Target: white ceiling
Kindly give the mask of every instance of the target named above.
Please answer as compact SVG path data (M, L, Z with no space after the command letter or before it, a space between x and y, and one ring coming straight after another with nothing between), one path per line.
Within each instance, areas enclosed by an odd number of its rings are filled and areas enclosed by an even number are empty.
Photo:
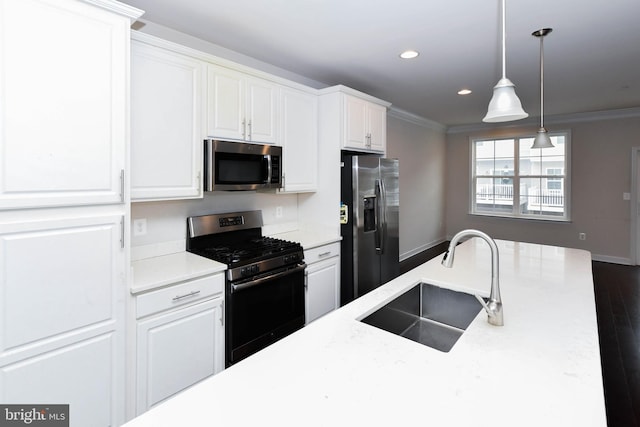
M485 114L493 89L501 75L500 0L122 0L126 3L146 11L142 19L177 30L307 77L327 85L343 84L391 102L395 107L449 126L480 123ZM544 40L545 116L550 115L640 107L640 0L509 0L507 5L507 77L513 81L524 108L531 117L539 117L539 40L530 34L539 28L550 27L554 30ZM421 56L412 60L402 60L397 56L405 49L417 49ZM466 96L456 95L461 88L470 88L474 93Z

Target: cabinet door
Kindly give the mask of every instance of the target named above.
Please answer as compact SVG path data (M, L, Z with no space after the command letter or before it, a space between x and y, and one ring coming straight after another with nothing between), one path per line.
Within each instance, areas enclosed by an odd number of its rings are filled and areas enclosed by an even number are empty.
M244 79L242 74L226 68L209 64L207 74L207 136L240 140L245 140L246 131L244 85Z
M0 326L0 365L23 354L25 358L35 343L40 342L47 344L52 340L65 338L68 334L113 327L122 308L122 299L125 294L125 251L122 247L123 216L105 216L34 220L26 219L22 222L0 223L0 311L2 315Z
M346 95L344 97L344 137L343 148L360 149L367 149L367 102L358 98Z
M245 118L246 122L246 132L245 139L248 141L266 143L275 143L277 138L277 119L278 97L278 87L274 84L262 79L248 78L246 82L247 101Z
M132 48L131 95L131 180L133 200L201 198L202 143L204 137L201 126L203 90L203 63L192 58L157 47L133 41Z
M80 2L48 0L0 0L0 82L0 122L2 126L0 137L0 208L16 208L113 203L124 201L122 172L125 167L125 151L128 136L126 119L129 28L128 19ZM28 20L29 30L24 30Z
M289 192L313 191L317 190L318 170L317 101L317 96L292 89L287 88L282 90L281 97L281 106L282 121L281 129L284 163L284 191Z
M125 250L122 246L122 216L87 216L86 208L81 208L76 218L35 220L35 213L23 214L19 222L0 222L0 358L0 401L6 403L45 402L70 404L73 426L94 425L98 426L119 425L124 421L124 301L126 294ZM39 212L37 216L48 217L61 213Z
M222 299L217 298L185 308L171 311L138 322L137 333L137 415L141 414L156 404L189 386L224 369L224 343Z
M384 153L386 150L386 107L375 104L370 104L368 107L368 115L369 143L369 149L375 151Z
M309 265L306 270L307 281L306 292L306 324L338 308L340 295L340 278L339 257L335 257Z
M105 334L27 359L17 363L0 368L0 384L2 384L2 394L0 398L3 404L56 403L69 404L70 426L98 426L103 427L120 425L125 420L116 410L116 402L123 399L123 394L117 389L118 377L116 355L124 349L118 346L112 334Z

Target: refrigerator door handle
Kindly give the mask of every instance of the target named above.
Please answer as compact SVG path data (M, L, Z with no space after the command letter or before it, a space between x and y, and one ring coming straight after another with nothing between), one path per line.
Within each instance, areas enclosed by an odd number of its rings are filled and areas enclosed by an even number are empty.
M375 181L375 189L377 202L376 211L376 253L383 254L385 249L385 237L386 215L386 197L384 183L383 181L379 179Z

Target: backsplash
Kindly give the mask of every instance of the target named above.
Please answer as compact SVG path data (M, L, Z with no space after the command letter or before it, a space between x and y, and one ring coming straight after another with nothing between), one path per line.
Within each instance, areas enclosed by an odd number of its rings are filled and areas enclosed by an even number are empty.
M190 216L204 215L214 213L219 213L258 210L262 210L264 223L263 234L268 235L295 230L298 226L298 203L296 194L281 194L254 192L214 192L205 194L204 199L150 202L136 202L131 204L131 232L132 260L157 256L184 250L186 245L186 218ZM145 234L139 234L134 225L134 220L146 219L146 230Z

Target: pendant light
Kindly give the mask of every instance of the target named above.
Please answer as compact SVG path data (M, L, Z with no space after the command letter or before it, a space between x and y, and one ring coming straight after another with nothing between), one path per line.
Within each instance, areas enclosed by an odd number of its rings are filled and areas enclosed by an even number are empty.
M506 76L506 9L505 0L502 0L502 77L498 82L494 88L493 96L489 104L487 113L482 122L504 122L522 119L529 116L523 109L520 101L515 92L515 86Z
M543 28L532 33L532 35L540 39L540 126L531 148L534 149L554 147L551 141L547 131L544 126L543 101L544 103L544 87L543 83L544 79L544 61L543 38L553 30L550 28Z

